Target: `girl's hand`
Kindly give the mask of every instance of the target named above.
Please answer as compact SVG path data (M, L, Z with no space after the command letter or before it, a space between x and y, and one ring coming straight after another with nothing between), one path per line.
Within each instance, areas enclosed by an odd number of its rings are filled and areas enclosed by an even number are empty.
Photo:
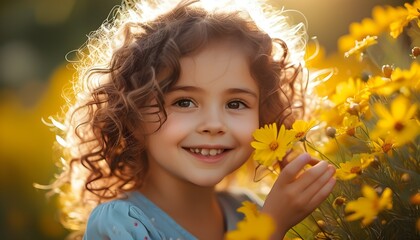
M335 180L333 177L335 172L335 168L324 161L318 161L314 159L307 153L300 155L284 167L273 187L268 195L263 207L261 211L270 215L275 221L277 225L276 233L272 237L272 239L282 239L287 231L292 227L301 221L313 211L331 192L335 184ZM307 170L303 170L306 164L314 165Z

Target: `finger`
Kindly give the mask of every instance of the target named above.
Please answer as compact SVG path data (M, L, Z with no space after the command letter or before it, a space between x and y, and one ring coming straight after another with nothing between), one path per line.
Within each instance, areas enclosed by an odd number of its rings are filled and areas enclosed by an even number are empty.
M329 168L329 164L324 161L319 162L319 163L305 171L302 171L297 178L297 179L294 184L296 188L303 192L304 191L310 186L314 184L319 178L326 177L323 175L325 175Z
M294 181L297 175L303 168L303 167L311 161L311 157L309 154L305 153L303 154L302 154L297 157L286 166L282 171L279 178L285 180L283 181L289 182Z
M280 168L280 169L284 169L288 163L290 163L292 159L294 159L296 157L296 153L291 150L287 151L285 156L283 157L282 161L279 162Z
M280 163L280 168L283 169L292 161L293 161L294 158L299 157L295 154L293 154L293 155L289 152L283 159ZM311 156L311 160L307 163L312 166L313 166L317 164L321 160L316 159Z
M310 206L314 209L320 205L328 196L332 191L335 185L336 181L336 179L334 178L330 178L326 184L322 186L322 188L313 196L308 204Z
M333 177L335 172L335 168L331 166L328 166L327 170L316 180L311 183L303 192L305 196L311 199L322 191L325 186L326 185L332 180L330 179L334 179ZM328 192L327 196L329 194Z
M322 162L320 160L313 158L311 158L310 162L307 164L311 164L309 165L313 166L319 163L320 162Z

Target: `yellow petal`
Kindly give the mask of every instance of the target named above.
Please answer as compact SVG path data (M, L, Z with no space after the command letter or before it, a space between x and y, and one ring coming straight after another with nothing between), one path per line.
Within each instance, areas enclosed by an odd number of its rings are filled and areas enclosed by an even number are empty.
M270 143L265 143L253 141L252 143L251 141L251 145L254 149L259 150L265 149L269 150L270 149L269 144Z
M407 109L409 105L410 104L408 99L402 96L398 96L392 103L391 106L391 114L395 120L400 120L404 119L405 114L406 116Z
M272 142L272 141L276 139L276 135L271 131L267 131L263 129L257 129L253 134L254 139L260 142L268 144Z
M355 201L350 201L352 202L347 203L345 210L347 212L353 212L347 216L345 220L352 221L362 219L362 224L366 226L370 224L376 216L377 213L373 210L371 202L368 199L364 198L360 198Z
M386 108L386 107L381 104L380 105L379 103L374 105L374 108L379 117L382 118L389 120L392 120L393 118L392 116Z
M406 114L406 119L410 119L414 117L416 114L417 110L417 106L418 105L415 104L411 105Z
M380 210L385 209L392 209L392 190L388 188L386 188L383 192L380 198L379 203L379 208Z
M362 187L362 192L363 196L372 201L374 201L378 199L378 196L376 192L372 187L366 185Z

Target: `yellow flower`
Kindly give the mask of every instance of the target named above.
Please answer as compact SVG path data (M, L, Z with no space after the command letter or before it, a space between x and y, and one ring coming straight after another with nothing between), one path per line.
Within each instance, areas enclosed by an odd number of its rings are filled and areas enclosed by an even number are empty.
M318 113L320 120L326 122L328 126L331 126L336 128L337 129L341 124L343 120L344 116L337 107L330 107L332 108L327 108L319 109L318 112L320 113Z
M361 23L356 22L351 24L349 28L349 34L344 36L340 38L338 42L338 46L341 52L346 52L354 46L354 41L359 41L368 36L378 36L382 33L388 31L390 23L399 19L407 12L403 7L379 6L375 6L372 11L372 18L366 18L361 21Z
M247 219L249 218L253 218L257 216L258 216L259 213L256 205L253 203L249 201L244 201L243 203L242 201L242 206L237 209L237 211L243 213Z
M402 145L415 139L420 132L420 126L414 117L416 116L417 112L417 104L412 104L408 99L403 96L398 96L391 104L391 108L389 112L384 105L379 103L375 104L374 107L379 118L375 128L372 132L371 136L374 140L379 137L384 137L389 136L394 138L396 146Z
M357 116L348 114L346 114L341 125L338 129L337 131L339 135L346 134L350 136L354 136L356 133L356 128L362 125L362 124Z
M383 153L387 154L394 146L394 139L388 136L384 140L380 138L379 137L376 141L372 141L372 145L371 148L374 153L378 153L382 154Z
M266 125L262 128L256 130L253 134L255 141L251 142L251 146L255 149L253 156L253 159L264 166L269 167L273 165L278 161L282 161L282 158L285 156L286 152L292 148L295 138L295 133L290 130L286 130L284 125L282 125L279 132L277 132L277 127L276 123L272 123L274 124Z
M363 170L367 168L374 160L375 159L374 155L370 154L362 153L364 154L355 154L351 160L344 163L339 163L340 169L339 167L336 171L336 178L343 181L350 180L356 177L361 174Z
M345 57L349 57L350 55L357 54L363 54L367 47L371 46L377 43L377 36L366 36L363 40L355 42L355 46L346 52L344 54Z
M355 116L362 116L367 119L370 119L371 116L369 103L368 98L370 94L369 92L365 92L369 94L364 96L366 96L367 97L359 96L355 96L359 99L352 98L348 98L346 102L342 104L337 106L337 109L342 116L343 114L343 118L348 113ZM364 98L359 98L359 97L363 97Z
M356 154L355 156L356 158L360 158L360 163L361 161L362 167L363 169L367 168L375 159L375 155L373 154L366 153L362 153L360 154Z
M364 197L360 197L357 200L348 202L345 208L345 213L350 213L346 218L346 220L351 221L362 219L362 223L365 227L370 224L380 212L386 209L392 209L392 190L387 187L379 198L378 195L372 187L364 185L362 189L362 193Z
M385 96L388 96L393 93L400 89L401 85L401 83L390 80L392 79L381 77L383 76L375 76L368 81L368 85L370 89L371 92L374 93Z
M225 237L226 240L264 240L269 239L274 232L275 228L275 224L273 219L269 215L260 213L258 211L256 205L248 201L246 201L242 203L242 206L236 211L241 212L245 215L245 218L237 224L237 229L232 231L228 232Z
M405 70L397 68L393 71L390 78L383 78L379 76L374 77L368 81L368 86L371 91L380 95L388 96L395 92L407 87L413 90L420 91L420 66L417 62L413 62L409 70Z
M420 90L420 64L416 62L413 62L408 70L397 68L392 72L391 76L391 80L394 82L401 83L402 86L407 86L415 90Z
M350 78L345 82L341 82L337 84L335 94L331 96L331 100L337 105L343 104L347 102L349 98L351 98L353 103L361 104L361 102L366 101L369 99L370 93L366 83L365 83L359 79Z
M420 9L420 1L415 1L412 5L408 3L404 3L405 9L406 7L404 14L403 14L397 19L390 24L390 35L395 38L397 38L402 32L404 27L408 25L411 20L417 19L417 23L420 28L420 23L418 19L420 17L420 13L418 9Z
M315 126L316 122L315 120L310 120L312 121L307 122L303 120L297 120L293 123L292 127L292 131L296 132L295 133L295 137L297 141L304 139L309 130L310 130Z

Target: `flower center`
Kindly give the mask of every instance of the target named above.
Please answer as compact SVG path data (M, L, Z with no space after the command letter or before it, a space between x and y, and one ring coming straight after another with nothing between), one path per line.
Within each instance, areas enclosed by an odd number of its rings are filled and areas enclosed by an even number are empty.
M278 147L278 143L275 141L274 141L270 143L269 146L272 151L276 150Z
M391 149L393 145L394 144L389 143L385 143L382 147L383 152L386 153L390 150L391 150Z
M347 135L352 136L356 135L355 134L355 128L350 128L346 131Z
M299 139L303 137L305 134L305 132L298 132L295 136L295 138Z
M404 125L402 123L398 122L397 121L394 125L394 129L397 131L400 131L404 129Z
M361 171L362 170L361 167L357 166L354 167L353 166L350 170L350 174L351 173L359 174Z

